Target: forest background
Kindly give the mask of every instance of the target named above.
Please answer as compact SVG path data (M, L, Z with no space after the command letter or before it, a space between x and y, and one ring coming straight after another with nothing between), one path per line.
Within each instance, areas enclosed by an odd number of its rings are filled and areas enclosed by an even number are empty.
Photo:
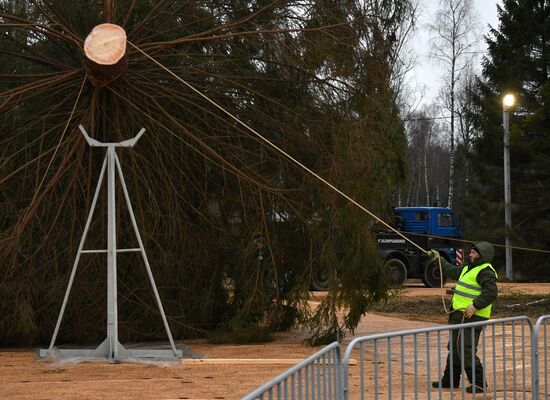
M417 23L417 4L411 0L315 1L93 1L1 0L0 5L0 143L0 344L46 343L52 333L97 181L104 152L89 148L76 127L81 123L100 141L120 141L133 136L143 126L148 131L136 147L119 153L138 223L175 338L206 336L228 341L253 340L299 323L311 330L311 344L340 339L355 327L368 308L388 297L388 286L373 238L374 220L315 178L181 82L187 82L311 170L333 184L387 222L393 205L440 205L453 207L468 239L503 243L502 93L513 92L518 100L511 121L513 225L510 233L516 246L550 249L548 133L550 129L549 0L504 1L499 11L499 23L485 39L475 36L476 18L469 0L442 0L432 25L433 55L448 71L437 102L416 110L405 77L412 65L408 40ZM105 321L105 260L100 256L82 257L60 335L60 342L96 342L102 338ZM126 254L118 259L121 342L165 338L140 257ZM108 83L94 82L82 51L83 40L93 27L103 22L114 22L125 28L129 41L124 72ZM548 280L550 268L545 252L515 251L514 270L516 280ZM307 303L312 275L321 268L337 283L314 311ZM105 248L105 195L102 191L86 248ZM120 190L117 203L119 243L136 244ZM489 43L480 77L471 69L473 46L482 39ZM495 266L503 273L503 252L498 248ZM164 66L152 63L145 52Z

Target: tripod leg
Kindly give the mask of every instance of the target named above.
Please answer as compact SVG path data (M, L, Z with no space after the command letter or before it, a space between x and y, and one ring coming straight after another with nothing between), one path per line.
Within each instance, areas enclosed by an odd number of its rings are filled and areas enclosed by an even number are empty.
M52 337L47 353L50 354L54 346L66 307L77 269L80 257L85 241L94 212L101 186L105 173L107 161L107 157L105 157L93 199L84 230L75 259L72 269L67 287L62 305Z
M174 343L172 336L161 301L148 260L143 244L137 225L127 190L119 160L115 152L115 160L123 191L134 230L137 239L150 281L165 328L174 356L179 356Z

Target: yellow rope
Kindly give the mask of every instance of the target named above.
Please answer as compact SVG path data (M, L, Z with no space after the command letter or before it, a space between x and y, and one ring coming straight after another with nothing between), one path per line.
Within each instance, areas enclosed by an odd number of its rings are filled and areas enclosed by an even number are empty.
M455 242L473 244L477 241L463 239L459 239L454 237L440 236L432 235L423 233L407 232L407 235L421 237L443 239L447 239ZM519 250L549 254L550 254L550 250L548 250L526 247L518 246L514 246L510 245L509 247L512 249ZM496 244L492 243L493 247L506 248L506 245L502 244ZM451 245L446 247L452 247Z
M280 148L228 111L180 77L132 43L128 41L129 44L149 59L167 72L175 78L200 96L220 110L236 122L251 132L266 144L278 152L282 154L288 159L308 173L329 187L341 196L359 208L380 223L410 243L421 251L426 253L426 251L397 230L378 217L354 199L326 180Z
M388 224L354 199L342 191L325 179L313 171L263 136L213 100L201 92L189 83L184 80L169 69L129 41L127 42L143 55L200 96L242 126L251 132L266 144L284 156L296 165L329 187L341 196L353 204L390 230L407 241L423 253L428 252L400 232ZM452 312L446 307L443 290L444 290L443 274L440 256L437 262L439 262L441 294L444 310L448 315ZM531 251L535 252L550 253L548 250L534 249L511 246L515 249ZM473 243L472 241L464 240L460 240L453 238L453 241L465 243ZM506 247L502 245L494 245L497 247ZM417 236L424 236L421 233Z
M440 255L437 259L439 267L440 277L440 278L441 298L444 310L446 314L450 314L451 312L452 311L448 310L445 302L444 294L445 296L444 289L444 283L442 266L441 261L441 257Z

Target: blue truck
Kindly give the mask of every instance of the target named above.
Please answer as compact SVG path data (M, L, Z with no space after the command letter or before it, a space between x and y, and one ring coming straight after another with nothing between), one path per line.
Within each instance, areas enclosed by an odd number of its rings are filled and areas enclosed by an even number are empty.
M433 249L438 251L442 257L452 264L461 264L463 256L462 242L463 234L457 223L454 215L451 209L443 207L395 207L394 212L394 228L423 249ZM395 232L389 230L378 232L376 237L379 254L386 260L386 270L391 283L396 286L402 285L407 278L419 278L428 287L438 287L441 283L439 264L430 260L423 252Z

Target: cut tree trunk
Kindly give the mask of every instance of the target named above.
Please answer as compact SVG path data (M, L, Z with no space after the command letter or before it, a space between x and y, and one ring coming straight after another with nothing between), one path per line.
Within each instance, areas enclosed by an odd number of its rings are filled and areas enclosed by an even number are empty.
M123 28L117 25L108 23L104 23L94 27L84 42L85 64L87 76L94 86L98 87L102 87L117 79L125 72L127 63L126 56L126 33Z

